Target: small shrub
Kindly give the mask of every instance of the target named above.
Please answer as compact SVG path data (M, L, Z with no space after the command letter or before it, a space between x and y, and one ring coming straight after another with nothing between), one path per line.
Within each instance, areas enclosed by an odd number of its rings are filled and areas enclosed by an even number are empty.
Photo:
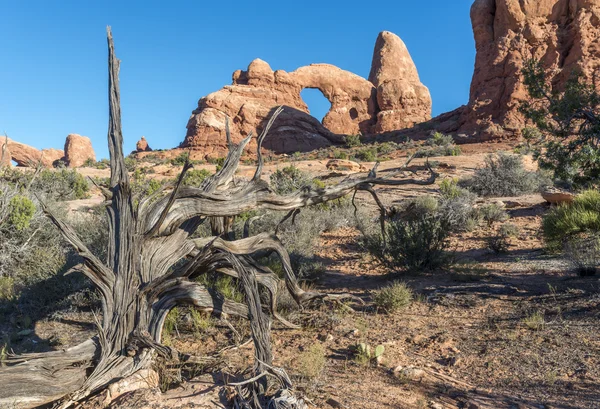
M184 186L190 186L199 187L208 177L212 176L212 173L205 169L191 169L187 171L187 172L182 182Z
M174 158L170 159L170 164L174 166L183 166L189 159L189 152L181 152L179 155Z
M128 172L134 172L137 166L137 161L134 157L130 156L126 156L124 160L125 164L125 168L126 168Z
M567 239L564 245L564 249L565 255L579 276L584 277L596 275L600 264L600 236L596 233L583 233L572 236Z
M292 193L304 187L312 184L313 180L310 176L293 165L289 165L281 169L276 170L270 177L270 185L276 193L283 195Z
M313 380L319 377L325 369L326 361L326 349L319 343L315 343L299 355L298 372L301 377L308 380Z
M510 246L510 239L517 236L519 234L519 230L518 226L510 223L505 223L497 230L497 234L488 238L488 248L489 248L496 253L503 253L507 252Z
M379 143L376 147L377 151L378 154L382 155L386 155L391 153L399 149L399 145L393 142L385 142L380 144Z
M579 235L583 233L596 233L600 232L600 192L593 190L588 190L577 196L572 203L559 206L553 208L545 215L542 225L545 240L548 247L551 251L557 251L562 249L564 244L571 238Z
M354 156L359 160L365 162L373 162L377 160L377 148L373 147L368 147L370 148L363 148L356 152Z
M440 183L440 191L441 195L445 198L452 199L457 198L464 195L464 189L458 186L458 179L454 178L445 178Z
M333 152L333 157L334 159L338 159L347 160L349 157L346 151L337 150Z
M486 197L518 196L524 194L534 193L539 191L543 186L551 183L538 173L526 170L524 166L522 157L518 155L512 155L503 152L495 155L487 155L484 166L476 170L474 175L471 178L460 180L459 185L481 196Z
M365 235L362 242L364 247L379 261L391 268L401 268L418 271L425 270L432 271L447 265L450 261L446 250L448 245L447 240L450 231L446 223L437 216L426 215L412 219L401 219L392 221L386 224L386 230L387 246L380 234Z
M350 148L361 146L362 144L361 139L360 141L361 135L359 134L355 134L357 135L346 135L344 140L347 147Z
M426 147L418 150L415 154L415 157L424 157L447 156L459 156L461 152L460 148L455 145L453 138L449 135L445 135L436 131L426 142Z
M544 329L545 325L545 319L543 313L536 311L523 319L522 322L525 326L531 330L536 331L540 331Z
M405 283L399 282L395 282L377 291L373 296L373 300L376 307L390 313L395 312L411 304L413 296L413 292Z
M490 226L497 222L502 222L507 221L509 217L508 213L504 209L504 208L499 205L494 203L480 207L479 212L483 220L487 222L488 226Z
M15 283L13 278L4 276L0 278L0 302L10 301L14 298L15 294L15 288L14 290Z
M16 195L9 201L8 224L18 231L28 229L36 209L34 203L27 197L20 195Z

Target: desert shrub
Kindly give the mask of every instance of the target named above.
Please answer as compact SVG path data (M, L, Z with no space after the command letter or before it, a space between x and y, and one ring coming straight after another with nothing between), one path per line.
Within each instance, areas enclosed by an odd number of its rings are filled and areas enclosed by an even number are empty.
M381 143L376 146L377 152L378 154L382 155L386 155L391 153L399 149L400 148L398 144L393 142L385 142Z
M523 158L518 155L513 155L502 152L495 155L491 154L486 157L484 166L476 170L474 175L470 178L464 179L459 182L460 186L464 187L480 196L487 197L515 196L537 192L545 185L551 183L539 173L526 170L523 163Z
M359 219L355 218L353 206L347 201L341 201L328 207L323 207L318 205L303 209L294 220L290 219L280 225L278 235L290 255L292 266L300 280L316 280L324 271L324 266L314 259L319 237L323 232L332 231L342 227L355 226L361 221L362 213L358 213ZM260 218L250 225L250 233L268 231L273 232L279 223L285 215L285 213L269 211L263 211Z
M394 282L375 292L373 300L376 307L389 313L395 312L411 304L413 296L413 292L404 282Z
M303 378L309 380L313 380L320 376L325 368L326 360L326 352L324 347L319 343L315 343L301 353L298 359L298 374Z
M292 193L306 186L310 186L313 182L313 178L307 173L302 171L292 164L281 169L277 169L270 177L270 184L274 191L279 194L287 194Z
M517 236L519 233L519 227L511 223L507 223L500 226L497 231L495 235L488 237L487 241L488 245L488 248L497 253L503 253L507 252L510 246L510 239Z
M174 166L183 166L189 159L189 152L181 152L180 154L170 160L170 164Z
M365 162L373 162L377 160L378 152L376 147L366 147L357 151L354 155L357 160Z
M7 221L10 226L19 231L21 231L29 227L31 220L33 217L36 209L34 204L31 199L21 195L15 195L10 199L8 206L8 214Z
M391 221L386 224L386 244L380 233L366 234L361 241L364 248L383 264L391 268L400 268L417 271L426 270L431 271L446 266L450 260L446 250L448 245L447 240L450 230L443 219L436 215L423 215L415 218L400 219Z
M563 247L565 255L573 267L577 274L583 277L596 275L600 261L600 235L597 233L581 233L570 237L566 240Z
M459 156L461 152L460 148L455 145L453 138L449 135L445 135L436 131L426 142L426 147L420 149L415 153L415 157L424 157L447 156Z
M63 201L81 199L87 198L89 194L89 187L85 178L75 170L63 168L58 170L44 169L36 176L31 172L24 171L14 168L5 168L0 175L0 181L11 187L18 189L28 189L48 201Z
M344 140L346 147L351 148L361 146L362 144L361 139L360 141L361 135L359 134L355 134L357 135L346 135L344 139Z
M490 226L495 223L499 222L503 222L508 220L509 216L503 207L495 203L485 205L479 208L479 213L482 219Z
M560 250L568 239L583 233L596 233L600 232L600 192L593 190L588 190L577 196L571 204L564 204L553 208L544 216L542 225L545 240L548 247L551 251Z
M333 153L333 157L334 159L338 159L347 160L349 157L347 152L340 150L335 150Z
M199 187L208 177L212 176L212 173L205 169L191 169L187 171L187 172L182 182L184 186L190 186Z

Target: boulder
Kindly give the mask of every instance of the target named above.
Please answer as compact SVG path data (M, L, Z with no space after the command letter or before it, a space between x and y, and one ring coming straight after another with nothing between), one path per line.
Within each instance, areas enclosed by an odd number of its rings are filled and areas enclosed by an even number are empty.
M145 137L143 135L140 140L136 143L136 152L147 152L152 151L152 149L149 145Z
M363 172L367 170L363 166L356 162L348 160L336 159L332 159L326 164L326 168L331 171L340 171L359 172Z
M573 202L576 196L575 194L568 191L556 188L551 188L544 190L541 194L544 200L551 204L557 205L562 204L569 203Z
M91 140L87 137L76 134L69 134L66 139L64 153L65 161L69 167L74 168L83 166L87 160L97 161L92 145Z
M369 80L377 89L377 101L379 109L377 116L376 126L373 132L378 133L408 128L431 119L432 102L429 90L420 81L417 69L404 42L396 35L388 31L383 31L378 36L374 50Z
M518 110L520 102L528 98L521 71L526 61L532 58L539 60L551 76L552 84L559 90L563 89L566 81L574 71L582 72L583 78L593 83L595 73L600 65L600 0L538 0L534 1L512 0L476 0L471 7L471 17L476 47L476 59L468 106L461 108L454 124L444 123L445 132L464 133L473 140L486 140L517 136L525 125L525 119Z

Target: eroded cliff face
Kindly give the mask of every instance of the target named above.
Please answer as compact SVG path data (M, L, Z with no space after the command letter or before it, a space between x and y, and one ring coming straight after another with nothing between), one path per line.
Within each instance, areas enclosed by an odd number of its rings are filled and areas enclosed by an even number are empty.
M472 79L469 104L455 113L455 118L445 122L442 130L464 134L474 140L485 140L517 135L525 125L525 120L518 111L519 104L528 97L522 81L521 71L526 61L532 58L540 60L548 71L552 72L553 84L560 89L574 71L581 72L586 80L593 81L600 64L600 0L476 0L470 10L477 52L474 74Z
M198 109L193 111L187 126L187 135L181 147L204 151L207 156L221 156L226 153L225 118L229 116L232 135L236 143L251 132L255 135L261 131L274 109L281 105L285 106L264 143L264 147L279 153L314 150L343 142L343 135L360 133L367 134L409 127L431 118L431 100L428 89L420 83L417 70L404 43L394 34L382 31L376 42L371 72L369 80L329 64L312 64L288 73L281 70L273 71L267 62L257 59L252 61L247 70L234 72L232 84L199 100ZM319 89L332 105L322 122L309 115L308 108L300 96L301 91L306 88ZM253 152L257 146L252 142L247 148Z

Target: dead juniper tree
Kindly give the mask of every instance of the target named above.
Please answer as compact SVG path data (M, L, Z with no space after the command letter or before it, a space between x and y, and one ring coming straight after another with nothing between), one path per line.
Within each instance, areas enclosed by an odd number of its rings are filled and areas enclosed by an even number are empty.
M144 198L134 197L123 155L119 86L119 61L115 56L110 27L108 31L109 69L109 115L110 187L103 190L109 225L109 242L106 262L98 259L83 243L72 228L46 208L46 213L84 261L75 268L89 278L98 290L102 301L102 315L98 319L98 337L66 350L11 357L8 366L0 369L0 403L18 402L26 408L60 399L60 406L65 408L108 387L112 383L149 367L157 355L185 362L189 357L161 343L161 333L167 313L176 305L185 304L218 314L249 318L255 350L255 365L251 379L238 386L237 406L247 408L266 407L267 378L279 380L282 390L291 386L285 372L272 367L270 332L272 317L290 325L276 313L279 279L272 271L256 262L253 254L269 251L278 255L283 263L286 287L300 307L318 298L333 298L337 296L304 291L299 285L292 270L289 256L277 236L266 232L237 240L227 240L224 236L231 218L249 210L266 209L295 213L300 208L337 199L358 191L367 191L378 201L383 217L385 210L371 186L386 185L432 184L436 177L432 170L427 180L392 179L406 169L390 172L387 178L378 177L375 168L367 175L349 177L337 185L323 188L307 187L289 195L277 195L261 177L263 162L261 146L268 131L281 109L277 110L257 139L257 164L254 176L248 181L233 181L240 158L251 136L234 145L228 132L229 152L221 170L198 187L184 187L182 182L191 165L186 163L174 187ZM193 279L214 272L237 278L245 294L245 303L237 303L219 296ZM202 222L208 221L222 236L194 239L192 235ZM266 288L271 298L268 306L262 306L258 287ZM291 401L290 394L272 397L279 400Z

